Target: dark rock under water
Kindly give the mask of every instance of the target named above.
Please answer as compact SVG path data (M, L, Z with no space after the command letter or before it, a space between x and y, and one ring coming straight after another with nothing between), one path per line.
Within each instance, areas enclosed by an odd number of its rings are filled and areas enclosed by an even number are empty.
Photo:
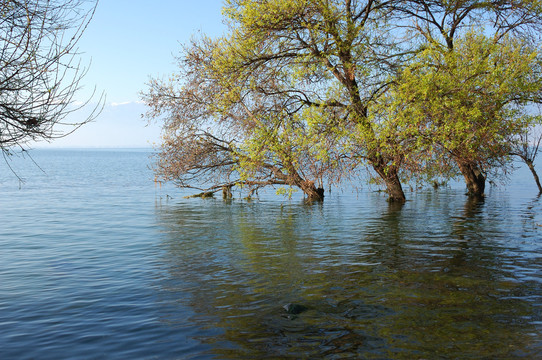
M308 307L304 305L300 304L293 303L289 303L283 306L283 307L289 315L297 315L303 312L308 310Z

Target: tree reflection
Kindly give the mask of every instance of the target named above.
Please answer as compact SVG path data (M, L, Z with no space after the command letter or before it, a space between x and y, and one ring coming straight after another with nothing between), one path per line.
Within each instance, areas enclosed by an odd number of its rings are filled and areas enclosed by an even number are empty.
M534 353L541 336L535 324L540 318L540 310L532 299L532 293L540 293L540 283L511 280L509 264L515 260L506 250L507 229L502 229L486 204L461 197L456 193L419 196L400 208L382 206L382 202L369 196L363 204L327 200L323 205L230 202L213 201L181 203L177 206L157 207L158 220L164 227L164 276L157 280L162 300L170 305L177 298L180 313L185 305L194 313L188 321L199 330L193 332L200 341L209 345L220 358L303 358L307 357L404 358L431 358L435 355L454 358L511 358ZM282 307L289 303L300 303L308 309L293 316ZM171 309L164 319L182 317Z

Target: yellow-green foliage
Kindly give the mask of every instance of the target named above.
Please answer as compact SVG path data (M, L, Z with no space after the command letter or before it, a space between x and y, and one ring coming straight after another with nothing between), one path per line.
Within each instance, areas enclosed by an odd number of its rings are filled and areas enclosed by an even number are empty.
M188 45L180 62L183 72L163 84L152 83L147 102L152 106L151 117L167 114L162 167L174 177L196 179L200 168L210 182L216 169L226 169L221 176L238 175L240 183L248 186L267 183L303 187L312 182L321 186L324 180L338 181L361 166L371 166L397 198L401 201L400 176L412 174L427 180L455 173L454 160L468 161L486 168L506 156L510 139L540 118L529 112L529 105L541 99L541 64L539 50L507 26L522 30L536 22L542 8L541 1L518 0L511 9L507 2L491 3L479 1L417 2L405 1L399 9L395 3L334 0L226 0L223 12L229 25L229 33L218 39L201 38ZM485 32L481 25L493 21L496 26ZM419 15L413 23L405 21L414 13ZM503 16L494 18L495 11Z
M520 39L509 36L494 38L485 36L483 30L472 30L456 40L453 50L435 43L428 43L423 51L401 72L387 98L383 132L388 136L400 136L411 141L404 143L407 148L396 148L397 151L416 153L418 161L434 159L435 147L439 146L454 157L486 164L493 159L507 155L507 145L514 134L520 133L539 117L530 115L527 106L540 95L542 88L540 76L541 65L539 52Z

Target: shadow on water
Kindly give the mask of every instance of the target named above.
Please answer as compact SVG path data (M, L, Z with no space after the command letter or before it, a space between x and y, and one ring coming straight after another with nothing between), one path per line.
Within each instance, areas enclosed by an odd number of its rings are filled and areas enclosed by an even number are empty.
M211 349L199 357L238 358L376 358L384 359L441 358L530 358L542 349L540 297L541 292L540 265L541 247L530 240L529 254L522 248L520 238L536 236L540 233L525 233L517 214L514 219L502 211L507 205L488 201L474 201L452 192L429 192L418 195L404 206L389 205L369 193L361 202L337 198L318 204L305 205L295 203L223 201L189 201L157 207L158 220L163 229L163 278L157 280L161 302L168 305L162 319L173 327L187 305L192 311L188 322L196 329L192 336Z

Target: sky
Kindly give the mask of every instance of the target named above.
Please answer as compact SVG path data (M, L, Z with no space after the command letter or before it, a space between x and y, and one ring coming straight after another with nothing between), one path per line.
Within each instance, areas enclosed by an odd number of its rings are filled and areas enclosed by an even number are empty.
M84 148L107 147L150 147L159 142L160 126L157 122L149 124L140 116L148 109L141 102L139 93L146 90L146 84L150 78L162 78L176 71L175 56L180 53L181 44L189 42L191 38L201 33L214 37L221 35L225 31L221 11L223 5L221 0L100 0L95 14L78 45L83 64L89 64L89 70L82 82L83 88L75 97L79 100L87 100L95 88L97 93L105 93L106 101L104 109L94 122L85 125L70 135L49 143L42 142L34 144L33 148L48 147L71 147ZM71 119L77 121L79 117L84 118L85 111L74 114Z

